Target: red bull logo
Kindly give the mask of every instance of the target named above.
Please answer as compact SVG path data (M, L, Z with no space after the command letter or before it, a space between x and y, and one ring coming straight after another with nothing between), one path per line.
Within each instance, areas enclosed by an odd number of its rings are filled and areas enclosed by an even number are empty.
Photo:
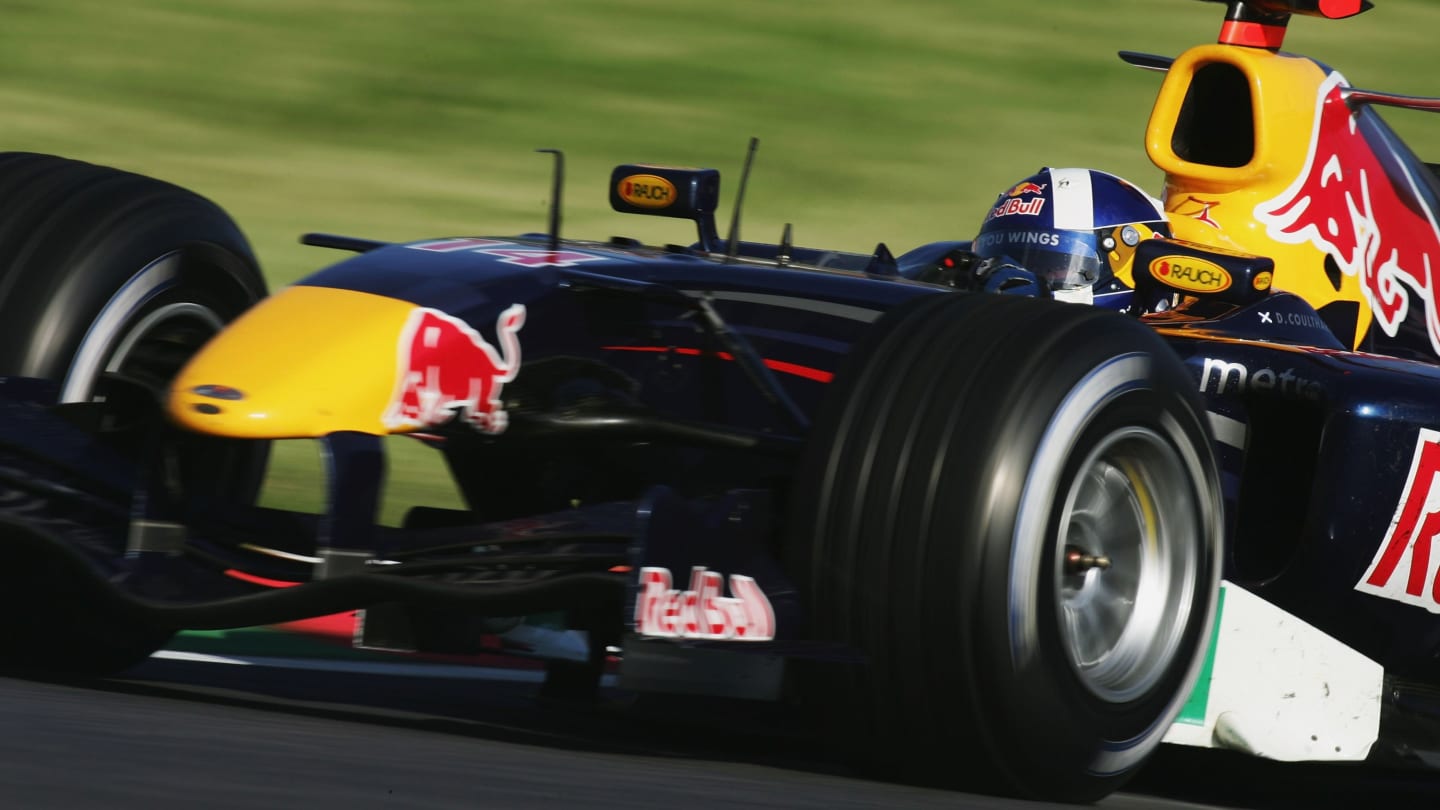
M1358 276L1363 295L1385 335L1395 336L1410 307L1412 294L1420 298L1432 347L1440 355L1440 318L1436 307L1437 272L1440 268L1440 228L1417 183L1398 163L1391 161L1395 173L1388 172L1371 140L1366 138L1365 121L1344 102L1343 89L1349 85L1339 73L1331 73L1322 85L1317 101L1316 120L1305 168L1290 187L1278 197L1257 206L1254 213L1273 239L1290 244L1310 243L1331 257L1345 275Z
M1001 201L990 213L990 218L1018 215L1037 216L1041 213L1046 203L1046 199L1042 197L1027 199L1021 199L1010 197Z
M1047 184L1037 184L1027 181L1017 185L1007 192L1005 196L1010 197L1018 197L1023 195L1038 194L1042 194Z
M526 307L516 303L505 310L497 320L496 335L502 348L499 352L465 321L433 308L415 308L402 328L398 354L397 389L382 421L391 431L440 425L460 413L474 428L493 435L505 431L508 421L499 396L503 384L512 381L520 369L520 349L517 333L524 324Z
M672 587L671 573L667 568L643 567L640 571L640 593L636 604L635 619L636 632L642 636L742 641L761 641L774 639L776 618L769 600L752 577L734 574L729 577L731 597L723 596L724 578L720 573L696 565L692 570L689 589L682 591Z

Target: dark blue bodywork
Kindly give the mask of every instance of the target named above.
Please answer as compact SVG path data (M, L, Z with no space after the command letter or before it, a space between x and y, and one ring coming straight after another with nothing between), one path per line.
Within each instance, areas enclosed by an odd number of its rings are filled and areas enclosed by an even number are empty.
M445 456L471 509L453 516L418 512L401 529L373 525L384 469L380 438L355 434L328 436L331 510L323 516L299 515L193 498L165 501L157 474L112 451L110 437L85 429L70 406L53 407L54 389L36 381L0 380L0 472L7 494L0 516L40 526L45 540L94 572L116 598L134 600L179 629L249 625L398 602L435 614L486 617L563 609L574 624L617 644L633 629L638 569L658 565L682 577L693 567L753 577L775 608L776 640L751 644L698 641L666 643L778 655L844 659L847 652L808 635L801 597L780 563L785 508L787 488L809 424L852 345L885 312L917 296L971 294L944 282L946 264L966 243L934 243L892 259L882 244L872 256L743 242L728 258L725 245L650 247L617 238L608 243L561 241L556 262L524 266L475 250L433 251L425 244L346 243L362 252L298 283L378 294L450 312L492 339L498 313L515 303L527 306L522 372L506 390L512 428L502 437L480 437L462 425L423 438ZM1228 305L1189 319L1149 318L1188 367L1208 406L1223 476L1229 538L1226 576L1399 672L1431 673L1440 630L1431 611L1356 590L1385 539L1407 484L1421 429L1440 424L1440 368L1422 362L1346 351L1307 303L1275 291L1246 305ZM158 551L135 541L137 515L185 527L183 545ZM420 635L416 648L446 651L472 627ZM526 250L552 249L549 236L533 234L486 243ZM255 536L292 557L248 553L244 541ZM339 551L389 564L346 566ZM519 488L494 496L497 478ZM936 347L935 351L985 351L980 347ZM264 581L302 584L277 590Z

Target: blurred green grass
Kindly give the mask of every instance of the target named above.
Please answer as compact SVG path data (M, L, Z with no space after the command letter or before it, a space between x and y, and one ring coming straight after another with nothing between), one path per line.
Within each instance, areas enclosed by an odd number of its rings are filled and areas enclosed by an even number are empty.
M712 166L724 171L727 210L748 136L762 139L743 218L748 239L773 239L792 221L798 243L868 252L880 240L898 252L929 240L970 237L995 193L1042 165L1082 165L1114 171L1158 193L1160 176L1142 152L1143 130L1160 76L1127 67L1114 56L1121 48L1169 55L1215 38L1224 8L1191 0L967 0L732 0L726 3L644 0L131 0L0 0L0 148L58 153L147 173L193 188L227 207L246 230L275 287L342 257L295 241L306 230L392 239L544 230L550 161L534 148L559 147L567 154L565 234L590 239L625 233L652 242L685 241L691 233L681 221L625 217L608 210L605 185L611 166L633 161ZM1343 23L1296 18L1286 46L1336 66L1356 85L1410 94L1440 94L1433 76L1433 32L1440 29L1440 5L1428 0L1377 0L1377 10ZM319 506L314 446L278 449L272 488L280 500ZM455 500L420 470L431 463L413 443L395 459L396 497ZM1440 120L1385 112L1422 156L1440 160Z

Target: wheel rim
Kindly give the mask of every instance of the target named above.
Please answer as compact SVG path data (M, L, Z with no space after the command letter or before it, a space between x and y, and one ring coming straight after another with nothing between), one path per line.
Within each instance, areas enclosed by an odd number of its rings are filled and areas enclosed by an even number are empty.
M1133 427L1109 433L1087 456L1068 488L1056 538L1055 582L1061 643L1078 678L1092 694L1109 703L1124 703L1145 695L1170 669L1193 608L1194 587L1203 565L1200 508L1186 463L1170 443L1152 429Z
M218 314L209 307L193 302L178 302L163 306L149 313L126 332L105 367L106 373L117 373L143 383L158 391L162 390L196 351L223 328L224 323Z
M175 302L153 309L138 317L150 304L178 283L181 269L181 254L175 250L159 257L142 268L115 294L98 315L82 341L63 384L60 398L61 402L84 402L95 397L103 373L117 373L143 383L160 392L193 352L223 327L223 319L210 307L194 302Z

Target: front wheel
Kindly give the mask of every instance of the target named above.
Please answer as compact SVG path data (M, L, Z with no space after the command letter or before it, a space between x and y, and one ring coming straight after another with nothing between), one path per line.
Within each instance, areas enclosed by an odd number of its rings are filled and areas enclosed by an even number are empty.
M849 642L870 661L854 673L817 684L832 701L862 706L857 739L904 776L1050 800L1089 801L1115 790L1158 744L1193 686L1214 611L1220 562L1220 487L1201 405L1183 365L1151 328L1113 313L1050 301L957 293L926 296L887 313L853 348L817 419L792 500L786 555L793 573L806 592L816 636Z
M247 240L229 216L214 202L185 189L150 177L50 155L0 152L0 376L40 377L57 383L59 403L116 402L139 395L146 420L158 423L169 382L195 352L225 325L265 295L265 283ZM268 446L171 434L166 441L191 492L249 501L259 492ZM149 436L130 438L129 452L154 449Z
M192 495L248 501L254 498L263 479L267 445L179 433L166 425L161 404L173 376L206 341L265 294L265 284L247 240L229 216L212 201L172 184L120 170L44 154L0 153L0 375L39 378L55 383L58 402L76 409L122 453L138 464L162 457L168 483ZM0 551L7 564L0 582L0 667L102 675L131 665L163 644L170 632L110 592L31 520L29 524L0 525Z

